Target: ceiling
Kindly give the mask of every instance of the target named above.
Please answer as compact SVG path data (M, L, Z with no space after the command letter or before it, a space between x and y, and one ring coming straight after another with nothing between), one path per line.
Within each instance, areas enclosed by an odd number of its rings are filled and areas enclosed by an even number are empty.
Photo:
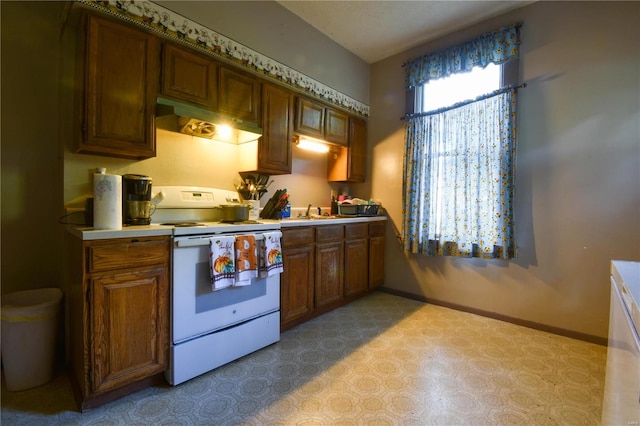
M381 0L373 1L344 0L324 1L304 0L294 1L280 0L280 4L342 46L370 64L437 38L506 12L529 4L534 1L483 1Z

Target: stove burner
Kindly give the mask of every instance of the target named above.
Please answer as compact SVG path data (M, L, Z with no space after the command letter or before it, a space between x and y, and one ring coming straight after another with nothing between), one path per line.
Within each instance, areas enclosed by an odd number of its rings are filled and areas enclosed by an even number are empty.
M244 221L220 221L221 223L228 224L238 225L247 224L259 224L261 223L255 220L246 220Z
M167 225L177 227L189 227L200 226L204 226L204 224L195 222L166 222L168 223L163 223L160 225Z

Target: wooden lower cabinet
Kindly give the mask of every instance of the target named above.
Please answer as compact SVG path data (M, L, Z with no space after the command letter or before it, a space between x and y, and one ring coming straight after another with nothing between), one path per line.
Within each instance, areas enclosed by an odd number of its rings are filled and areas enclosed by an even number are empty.
M316 228L316 274L314 296L315 303L314 307L319 308L339 301L343 298L344 274L344 225L335 225L333 226L321 226Z
M369 237L368 242L369 250L368 254L369 258L368 265L368 287L370 291L384 284L385 275L384 262L385 238L385 221L379 221L370 223L369 224Z
M384 279L384 220L374 222L359 222L350 224L291 227L282 229L282 241L284 272L281 276L281 330L287 330L306 321L359 298L383 283Z
M284 270L281 276L281 325L294 324L312 312L314 303L313 285L315 276L315 233L312 227L282 229L283 264Z
M368 223L358 223L345 225L345 289L344 293L345 297L359 296L367 292L368 286L369 250L367 238L368 234Z
M281 322L285 323L291 321L295 320L308 314L313 310L313 287L308 284L313 283L314 277L314 249L313 245L306 245L306 246L284 249L283 247L283 255L284 271L281 277L282 281L288 284L282 287L281 296Z
M94 407L145 387L161 379L168 366L169 330L169 267L170 237L156 237L82 241L71 236L67 243L69 288L70 355L74 378L78 388L81 410Z

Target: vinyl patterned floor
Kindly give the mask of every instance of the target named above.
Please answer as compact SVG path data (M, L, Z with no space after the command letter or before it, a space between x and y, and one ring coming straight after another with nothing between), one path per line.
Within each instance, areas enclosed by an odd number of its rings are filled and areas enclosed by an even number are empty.
M606 359L606 347L575 340L433 305L426 304L383 293L374 293L361 300L283 333L280 342L176 387L162 386L145 390L82 414L77 412L67 376L63 375L40 387L22 392L7 392L3 387L1 425L369 425L596 425L600 423Z

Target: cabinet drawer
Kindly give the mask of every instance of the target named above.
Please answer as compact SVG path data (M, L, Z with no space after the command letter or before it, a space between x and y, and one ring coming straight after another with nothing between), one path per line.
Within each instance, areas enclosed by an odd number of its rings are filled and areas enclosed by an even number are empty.
M96 272L150 265L167 264L169 259L169 255L168 238L161 237L157 239L123 239L92 242L87 245L87 268L88 272Z
M349 224L345 225L345 239L355 239L366 238L368 234L368 223L356 223L354 224Z
M369 236L384 236L385 232L385 221L378 221L370 223L369 224Z
M314 227L298 227L300 228L286 229L282 230L283 237L282 238L282 244L283 248L288 247L295 247L313 244L314 242Z
M344 225L332 225L330 226L320 226L316 228L316 240L319 242L323 241L327 241L338 240L343 239L344 235Z

